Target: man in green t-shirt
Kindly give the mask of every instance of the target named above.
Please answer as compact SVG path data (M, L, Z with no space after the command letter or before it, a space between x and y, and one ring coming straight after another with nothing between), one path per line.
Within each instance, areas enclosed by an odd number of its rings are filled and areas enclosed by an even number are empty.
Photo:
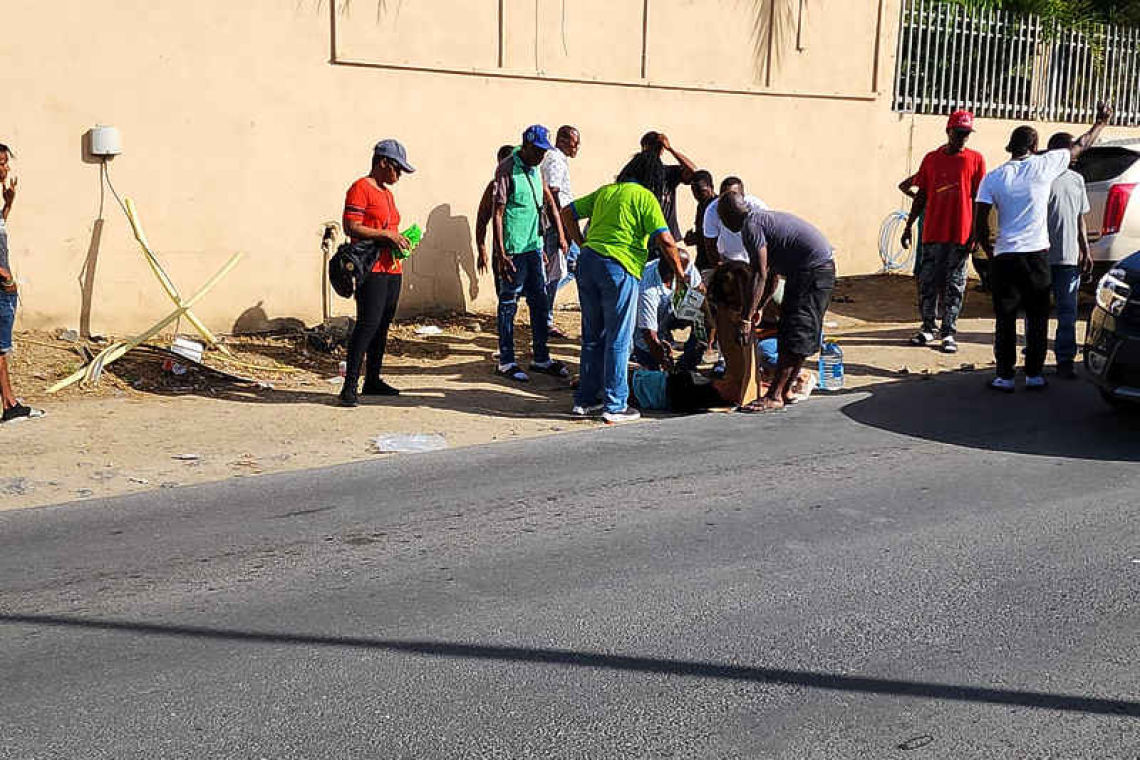
M642 151L623 168L614 184L606 185L562 209L562 222L571 239L582 247L576 273L582 317L582 340L580 381L572 414L585 417L600 412L607 423L637 420L640 413L628 407L628 370L641 276L647 259L647 245L652 241L661 252L662 264L673 271L676 283L686 281L680 257L657 197L665 182L665 169L658 155ZM578 224L582 218L591 220L584 241Z
M544 202L553 206L554 199L538 168L551 145L546 127L534 125L525 130L521 146L497 166L492 191L493 203L494 265L499 302L498 307L499 359L497 373L521 383L530 379L516 362L514 350L514 324L519 294L525 294L531 319L533 352L530 370L559 377L569 377L569 372L561 362L551 360L548 349L548 299L545 287L546 282L543 233L541 221ZM567 248L560 218L555 220L561 252Z

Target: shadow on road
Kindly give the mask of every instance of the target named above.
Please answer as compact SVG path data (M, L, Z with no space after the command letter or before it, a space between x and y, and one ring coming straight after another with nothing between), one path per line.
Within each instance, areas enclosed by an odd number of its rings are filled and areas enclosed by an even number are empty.
M687 677L719 679L831 690L1007 705L1085 713L1140 717L1140 702L1096 698L1073 695L843 675L808 671L742 666L708 662L616 655L570 650L455 643L450 642L288 634L214 628L81 618L66 616L0 614L0 625L74 628L135 635L387 651L402 654L571 666Z
M985 387L992 377L989 373L971 372L873 386L869 397L847 404L841 411L854 421L880 429L937 442L995 451L1089 460L1132 462L1140 461L1140 417L1119 413L1103 403L1092 386L1084 381L1054 380L1045 392L1025 392L1021 386L1014 395L999 394Z

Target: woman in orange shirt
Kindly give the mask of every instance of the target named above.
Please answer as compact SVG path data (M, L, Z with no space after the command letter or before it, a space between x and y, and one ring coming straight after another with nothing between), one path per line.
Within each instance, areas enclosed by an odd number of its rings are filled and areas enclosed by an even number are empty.
M347 192L343 217L345 231L353 241L372 240L379 244L381 251L372 269L356 290L357 316L354 330L349 340L345 381L339 397L342 406L355 407L358 403L358 384L361 367L367 356L363 395L396 396L400 392L381 378L382 363L388 331L397 309L402 280L402 262L393 255L396 249L407 250L411 244L399 231L400 217L389 186L396 183L403 172L412 173L415 169L408 163L404 146L396 140L387 139L379 142L374 149L370 174L354 182Z

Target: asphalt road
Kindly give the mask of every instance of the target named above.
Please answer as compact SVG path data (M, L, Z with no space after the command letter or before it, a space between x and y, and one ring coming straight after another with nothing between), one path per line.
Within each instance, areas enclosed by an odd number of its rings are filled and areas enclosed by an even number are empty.
M1140 421L1113 416L1085 383L1059 385L1042 395L988 396L977 374L821 399L774 416L706 415L218 484L0 514L0 757L5 758L747 758L1140 758L1140 609Z

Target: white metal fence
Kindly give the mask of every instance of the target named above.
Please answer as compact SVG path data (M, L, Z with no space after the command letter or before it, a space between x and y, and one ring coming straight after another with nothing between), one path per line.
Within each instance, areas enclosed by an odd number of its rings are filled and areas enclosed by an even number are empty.
M963 107L981 117L1072 122L1091 121L1098 100L1110 102L1116 111L1115 125L1140 126L1140 29L1103 25L1080 31L1052 26L1038 17L988 9L972 9L939 0L902 0L893 110L931 114L946 114Z

